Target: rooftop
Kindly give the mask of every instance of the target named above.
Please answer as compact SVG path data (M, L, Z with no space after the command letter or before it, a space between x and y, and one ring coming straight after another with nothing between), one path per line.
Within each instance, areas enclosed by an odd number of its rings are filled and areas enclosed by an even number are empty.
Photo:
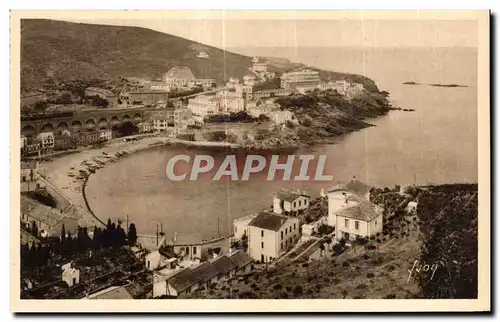
M190 69L190 68L183 66L173 66L165 75L166 77L179 79L194 80L195 80L195 77Z
M38 220L52 227L58 223L66 217L61 214L56 210L48 206L43 205L26 196L21 195L21 213L29 215L29 216Z
M379 216L382 213L377 211L378 206L372 203L361 197L355 196L351 197L357 198L356 203L351 207L345 208L335 213L338 216L345 217L357 220L367 221L371 221Z
M108 288L107 288L96 293L89 295L89 299L133 299L133 298L126 288L125 286L113 286Z
M266 212L260 212L248 225L251 226L274 231L278 231L288 219L288 217Z
M295 201L296 199L302 196L310 198L310 195L307 194L303 191L295 190L281 189L281 190L276 193L275 192L275 197L279 198L279 199L291 202Z
M169 282L178 292L181 292L196 284L208 282L211 279L216 276L221 276L226 274L235 269L244 267L253 261L244 251L239 250L234 253L223 255L210 262L205 262L193 268L188 268L179 272L170 279Z
M344 190L360 196L363 196L371 190L372 186L366 184L354 178L353 180L346 184L339 184L329 189L328 192L340 191Z

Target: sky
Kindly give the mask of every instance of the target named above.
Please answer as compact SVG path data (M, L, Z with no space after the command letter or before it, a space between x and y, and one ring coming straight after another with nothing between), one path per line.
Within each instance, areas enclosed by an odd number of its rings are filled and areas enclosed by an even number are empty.
M135 26L147 28L185 38L220 48L269 47L361 47L365 46L380 47L476 47L478 26L476 20L453 20L407 19L403 20L373 19L221 19L205 19L201 17L190 19L157 18L153 19L107 19L103 18L81 19L57 19L70 21L100 24Z

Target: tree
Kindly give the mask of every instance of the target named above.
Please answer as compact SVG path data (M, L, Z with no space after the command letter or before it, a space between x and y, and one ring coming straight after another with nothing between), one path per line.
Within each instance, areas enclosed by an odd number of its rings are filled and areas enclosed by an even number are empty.
M136 245L137 239L137 233L136 228L134 223L131 223L129 226L127 238L128 242L129 245L132 246Z
M320 255L321 257L324 253L325 248L323 243L321 243L320 246Z
M66 237L65 226L66 225L62 224L61 233L61 240L63 243Z

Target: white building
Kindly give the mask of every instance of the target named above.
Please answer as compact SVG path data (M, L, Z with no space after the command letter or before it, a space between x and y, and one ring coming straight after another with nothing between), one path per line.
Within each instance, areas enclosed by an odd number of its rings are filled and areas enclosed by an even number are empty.
M249 86L255 86L257 82L256 77L253 75L245 75L243 78L244 85Z
M36 139L40 142L41 146L42 153L52 152L55 146L55 137L53 132L42 132L37 135Z
M285 212L292 212L307 209L310 204L311 196L303 191L295 190L297 191L291 190L283 189L273 195L273 211L278 214Z
M320 85L320 78L318 72L310 69L304 69L285 73L281 76L281 87L285 89L291 90L295 90L296 88L300 88L301 90L318 88Z
M290 111L286 110L281 111L280 109L279 111L275 111L270 114L270 118L274 123L278 125L287 123L288 121L293 122L295 121L294 113Z
M210 57L205 51L202 51L198 53L196 57L198 58L207 59Z
M298 218L294 217L288 217L272 213L261 212L249 223L248 228L249 233L248 246L248 253L253 259L262 262L270 262L278 258L289 249L300 239L299 228L300 222Z
M108 141L112 139L112 130L110 129L101 129L103 130L99 130L99 140L102 141Z
M236 84L235 87L234 85L236 95L240 97L248 99L252 99L253 97L253 85Z
M149 85L150 90L154 90L159 91L169 92L171 88L166 82L162 81L151 81Z
M259 214L254 214L246 216L234 220L233 223L233 235L234 239L239 240L245 235L248 237L248 227L249 223Z
M353 178L348 184L335 186L328 191L328 225L335 227L336 237L339 241L342 237L347 240L352 240L358 237L368 237L383 231L383 209L369 201L371 187Z
M80 270L74 267L74 266L73 262L69 262L61 267L62 271L61 279L70 287L80 283Z

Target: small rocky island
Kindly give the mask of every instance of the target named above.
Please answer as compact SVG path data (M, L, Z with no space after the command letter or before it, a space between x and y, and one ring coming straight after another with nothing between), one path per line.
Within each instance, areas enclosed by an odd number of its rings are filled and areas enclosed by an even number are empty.
M423 84L411 81L406 81L408 82L403 82L404 85L420 85L436 87L448 87L452 88L457 87L467 87L466 85L452 84Z

